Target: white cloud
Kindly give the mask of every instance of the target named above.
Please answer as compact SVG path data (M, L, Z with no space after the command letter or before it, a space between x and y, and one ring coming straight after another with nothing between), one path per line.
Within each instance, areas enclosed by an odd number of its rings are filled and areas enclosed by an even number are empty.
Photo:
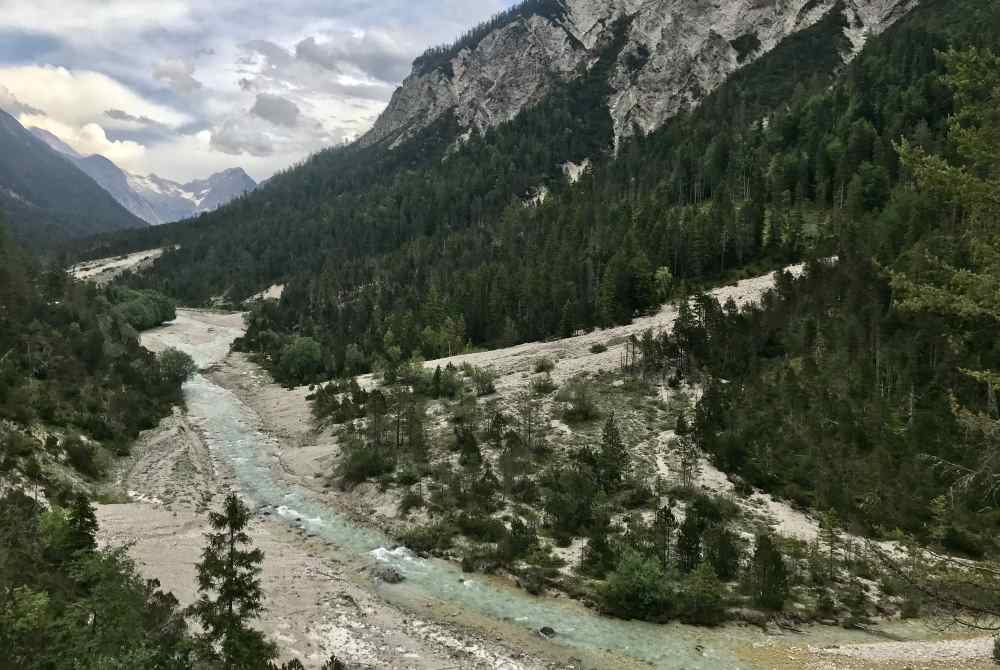
M0 84L0 109L14 116L22 114L41 114L39 110L23 103L4 86Z
M114 141L109 139L103 127L96 123L87 123L80 127L69 125L44 115L23 114L19 120L26 127L37 127L48 131L61 139L82 155L100 154L125 169L134 171L141 169L146 152L146 146L132 141Z
M176 127L190 120L190 116L163 105L149 101L122 84L102 73L85 70L71 70L61 67L31 66L0 67L0 84L6 87L22 103L31 106L60 121L80 127L87 123L105 118L105 110L116 109L138 117L146 117L164 125Z
M193 63L180 59L169 59L159 62L154 69L154 78L165 83L178 93L189 94L201 88L202 84L193 75L195 70Z
M13 36L0 56L0 85L10 90L3 99L34 122L83 152L100 152L132 171L186 180L239 164L257 178L267 177L316 151L364 133L387 102L411 58L430 45L446 41L513 0L428 0L424 3L396 0L371 2L307 0L211 0L0 0L0 31Z
M95 39L106 33L191 25L192 4L183 0L102 0L94 2L75 2L71 0L0 0L0 14L5 29L58 34L70 40L86 41Z

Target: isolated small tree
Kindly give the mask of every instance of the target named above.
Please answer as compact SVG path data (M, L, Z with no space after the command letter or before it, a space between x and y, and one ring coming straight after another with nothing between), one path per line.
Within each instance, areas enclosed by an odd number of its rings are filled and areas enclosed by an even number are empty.
M733 533L723 526L719 525L710 529L707 533L705 551L707 560L712 566L716 575L722 580L727 582L735 579L739 571L740 559L740 550Z
M685 572L689 572L696 568L702 559L702 541L705 528L703 521L690 511L680 526L677 542L677 551L680 568Z
M789 590L787 568L780 552L769 535L759 535L756 541L756 548L751 567L750 581L752 590L752 598L755 605L766 609L781 610L788 595Z
M264 553L253 545L247 530L251 516L250 510L234 493L226 497L222 513L210 512L209 521L212 531L206 535L207 543L197 568L199 599L191 608L191 612L200 622L203 632L200 636L201 653L207 661L227 670L253 670L267 668L277 654L275 645L265 639L262 633L249 627L249 623L263 612L263 596L259 577Z
M98 524L94 508L85 495L79 493L73 500L68 512L68 521L71 546L74 551L92 551L96 549L96 535L98 528Z
M671 506L667 505L657 510L653 526L654 541L661 564L665 567L669 565L670 559L671 548L673 537L678 525Z
M620 483L622 479L628 475L629 467L629 457L623 441L613 412L607 420L603 429L602 440L599 457L601 483L605 490L611 490Z

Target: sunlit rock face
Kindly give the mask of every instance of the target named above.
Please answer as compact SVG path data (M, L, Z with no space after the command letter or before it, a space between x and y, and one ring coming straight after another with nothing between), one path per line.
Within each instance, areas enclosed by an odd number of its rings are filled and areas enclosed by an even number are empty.
M365 144L386 141L394 145L451 112L463 131L486 129L515 117L519 112L543 100L556 84L579 76L596 62L602 50L612 43L616 29L625 29L626 37L610 75L608 105L614 124L616 141L637 131L649 132L658 128L670 117L696 104L737 70L778 46L787 37L814 25L832 11L843 13L848 47L843 55L845 61L855 56L870 36L879 34L918 4L918 0L552 0L546 11L519 16L485 34L481 39L431 67L417 63L373 128L362 140Z

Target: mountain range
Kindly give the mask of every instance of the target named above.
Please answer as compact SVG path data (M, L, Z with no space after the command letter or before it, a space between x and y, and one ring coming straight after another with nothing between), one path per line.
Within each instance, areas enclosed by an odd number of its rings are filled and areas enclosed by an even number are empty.
M11 227L16 238L32 246L44 246L60 239L78 238L105 232L146 226L145 222L125 209L106 191L80 170L23 127L14 117L0 110L0 213Z
M101 155L82 156L50 132L39 128L32 128L30 132L66 157L101 186L132 214L153 225L157 225L189 218L211 211L256 188L258 184L241 168L233 168L212 175L206 178L182 184L154 175L142 176L128 173Z

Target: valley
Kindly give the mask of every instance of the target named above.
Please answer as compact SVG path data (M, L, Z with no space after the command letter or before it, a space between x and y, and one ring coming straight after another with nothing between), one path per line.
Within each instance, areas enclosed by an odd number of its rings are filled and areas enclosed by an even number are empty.
M680 668L890 668L915 661L928 668L986 668L987 637L955 642L883 643L883 635L905 640L939 636L924 622L884 624L871 633L808 625L797 633L773 624L764 630L732 625L714 631L675 624L660 626L604 618L563 597L531 596L504 579L464 574L453 564L392 548L383 532L391 527L397 501L381 500L364 487L342 494L322 485L338 458L337 438L315 428L304 389L285 389L273 383L262 369L227 347L243 332L242 315L180 310L176 322L143 334L144 345L155 351L174 346L192 355L203 371L185 387L186 407L143 435L130 458L119 466L115 486L130 498L130 503L98 506L102 542L127 543L144 571L157 578L185 604L194 598L193 570L205 527L204 511L227 491L237 491L257 509L252 538L265 552L264 584L268 607L260 628L279 642L283 655L300 658L307 668L317 667L331 653L362 668L625 668L629 667ZM510 398L525 386L532 362L543 351L573 374L615 367L624 338L650 327L669 327L676 315L669 310L627 329L601 330L583 337L474 354L477 366L497 365L499 397ZM811 532L814 524L782 503L769 502L779 533ZM718 289L717 296L755 302L773 283L767 276ZM378 564L390 565L407 578L399 585L381 584L371 573ZM546 625L557 629L554 641L545 641L536 631ZM718 484L726 478L704 471L702 485ZM609 351L595 357L589 349L596 343L609 343ZM429 366L463 361L434 361Z
M392 2L127 3L42 0L4 13L0 57L0 670L91 670L986 670L1000 665L1000 34L996 0L483 0Z

